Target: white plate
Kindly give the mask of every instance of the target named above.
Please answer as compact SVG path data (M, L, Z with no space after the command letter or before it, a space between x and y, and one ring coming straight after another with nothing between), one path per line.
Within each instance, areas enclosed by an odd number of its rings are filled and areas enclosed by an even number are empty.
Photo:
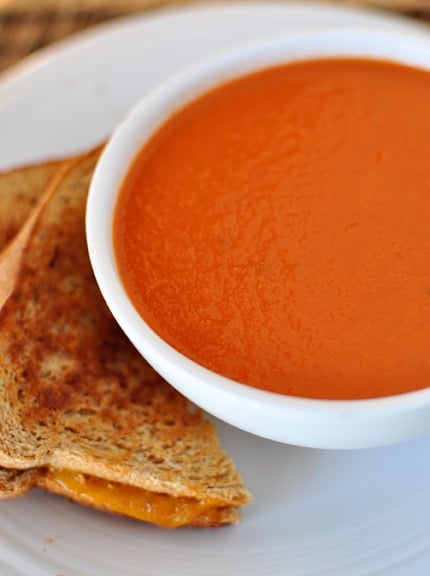
M428 438L389 448L347 452L329 452L296 448L265 441L217 422L222 442L235 459L256 501L244 510L241 525L209 531L185 530L171 531L100 513L38 491L17 500L0 502L0 575L5 576L136 576L193 576L225 575L258 576L420 576L430 574L430 442ZM301 28L360 26L413 29L411 24L385 15L332 6L267 2L180 10L123 20L84 34L42 52L3 76L0 86L0 169L89 147L108 135L127 110L146 92L181 67L215 51L249 39Z

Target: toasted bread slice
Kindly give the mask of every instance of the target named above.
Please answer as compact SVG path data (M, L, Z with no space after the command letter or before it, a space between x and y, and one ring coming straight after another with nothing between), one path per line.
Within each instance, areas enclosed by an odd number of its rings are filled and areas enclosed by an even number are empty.
M49 186L64 170L69 165L71 160L67 159L54 161L13 169L0 174L0 250L13 238L25 220L41 197L46 191Z
M213 425L181 395L163 380L140 356L122 333L105 305L92 274L86 247L84 228L85 205L90 179L99 154L99 149L71 163L38 212L28 239L20 253L20 264L14 286L0 312L0 449L0 496L7 497L18 495L37 485L90 505L171 527L183 525L213 526L238 520L237 509L250 500L250 495L232 461L221 448Z
M48 200L67 169L77 160L71 159L60 162L44 164L39 170L37 166L23 169L24 174L20 174L19 170L0 175L0 203L5 211L1 213L0 222L0 310L13 291L19 271L23 252L32 232L40 212ZM25 175L28 175L28 185L25 184ZM13 240L9 237L14 233ZM41 186L46 183L44 190Z

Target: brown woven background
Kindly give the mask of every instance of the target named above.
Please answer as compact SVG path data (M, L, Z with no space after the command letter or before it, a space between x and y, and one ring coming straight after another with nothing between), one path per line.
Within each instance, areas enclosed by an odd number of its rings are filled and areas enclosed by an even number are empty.
M202 1L179 0L173 1L161 0L0 0L0 72L36 50L59 39L102 22L134 12L164 9L182 4L203 3ZM430 23L430 0L338 0L338 4L351 4L376 7L384 10L401 12L411 18L419 19Z

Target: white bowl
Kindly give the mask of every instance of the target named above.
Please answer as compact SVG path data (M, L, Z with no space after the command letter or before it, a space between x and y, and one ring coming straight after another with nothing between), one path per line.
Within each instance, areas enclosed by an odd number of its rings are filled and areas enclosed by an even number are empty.
M430 388L389 397L361 400L323 400L292 397L263 391L227 379L195 363L168 345L148 326L133 306L119 278L112 245L112 219L118 191L133 158L139 149L170 116L200 94L230 79L275 64L324 56L357 56L383 58L430 69L430 40L410 34L389 33L354 29L295 34L263 41L229 52L186 70L144 98L117 129L105 149L97 166L90 188L87 210L87 237L90 257L96 278L102 293L115 318L136 348L165 379L196 404L217 417L237 427L260 436L285 443L318 448L361 448L395 443L430 432Z

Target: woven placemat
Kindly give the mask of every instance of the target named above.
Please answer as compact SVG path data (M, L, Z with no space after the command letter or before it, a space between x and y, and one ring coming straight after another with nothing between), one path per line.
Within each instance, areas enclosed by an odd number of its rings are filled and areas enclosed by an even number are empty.
M33 0L3 0L0 4L4 9L29 10L51 9L70 10L94 10L108 7L115 10L130 11L143 9L147 7L166 5L181 4L188 0L39 0L36 2ZM426 10L430 9L430 0L337 0L341 3L368 5L384 7L401 10Z
M0 72L35 51L55 41L100 23L135 12L167 8L183 4L204 3L200 0L116 0L37 0L3 0L0 4ZM376 7L401 12L411 17L430 22L430 0L339 0L339 4L351 4Z
M31 10L4 9L0 10L0 72L35 51L55 41L104 21L109 20L127 13L120 10L108 8L102 8L95 10L81 10L65 11L54 8L47 8L43 9Z

